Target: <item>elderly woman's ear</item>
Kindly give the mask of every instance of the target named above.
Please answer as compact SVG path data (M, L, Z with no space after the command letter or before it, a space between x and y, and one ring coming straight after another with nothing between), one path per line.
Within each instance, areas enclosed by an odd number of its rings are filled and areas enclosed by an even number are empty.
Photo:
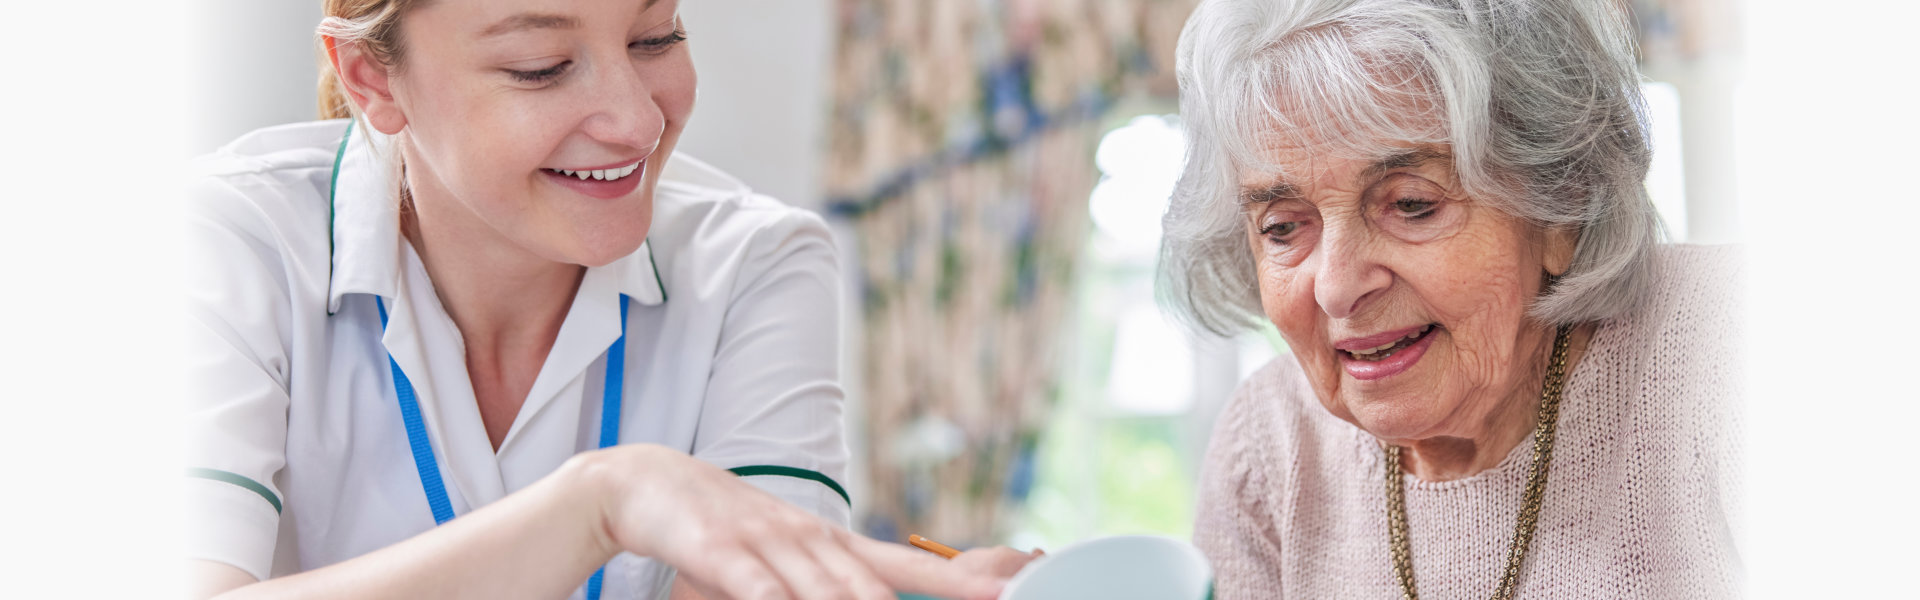
M1570 267L1579 238L1579 229L1571 227L1558 227L1545 230L1543 265L1548 274L1555 277L1563 276Z

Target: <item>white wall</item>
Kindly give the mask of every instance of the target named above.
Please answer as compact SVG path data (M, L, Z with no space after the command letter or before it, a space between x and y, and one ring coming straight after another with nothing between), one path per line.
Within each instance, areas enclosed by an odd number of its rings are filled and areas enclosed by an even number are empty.
M1920 202L1920 188L1911 183L1920 160L1920 119L1914 118L1916 93L1912 23L1920 20L1920 6L1910 2L1754 0L1745 14L1749 42L1744 81L1731 98L1737 190L1748 251L1747 463L1745 567L1749 597L1761 599L1913 597L1914 540L1920 539L1920 511L1915 511L1914 434L1920 422L1920 386L1905 338L1920 296L1920 270L1913 259L1916 238L1912 215Z
M312 35L321 15L320 1L197 0L193 5L186 44L187 64L195 67L187 74L189 110L188 153L201 154L215 149L243 133L268 125L316 119L315 87L318 73Z
M759 191L799 206L817 209L823 204L820 191L834 25L832 4L827 0L682 0L681 11L689 36L700 81L696 110L679 148L734 174Z

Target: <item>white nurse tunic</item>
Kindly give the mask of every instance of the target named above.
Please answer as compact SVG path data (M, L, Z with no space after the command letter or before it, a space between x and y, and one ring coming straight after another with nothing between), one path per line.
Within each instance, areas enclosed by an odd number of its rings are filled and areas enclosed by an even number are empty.
M839 376L838 279L832 240L820 217L750 192L743 184L688 156L674 155L660 178L648 240L636 253L586 272L549 355L497 453L484 430L465 367L463 344L412 246L400 236L392 152L386 136L336 120L263 128L198 161L189 204L189 328L188 557L229 563L262 579L326 566L409 538L435 526L402 420L387 356L410 378L452 510L460 516L535 482L578 452L597 448L607 349L621 334L621 296L630 297L618 442L661 444L732 470L762 489L845 527L851 505L841 485L847 466ZM607 566L602 598L664 597L672 569L624 553ZM378 303L391 312L383 332Z

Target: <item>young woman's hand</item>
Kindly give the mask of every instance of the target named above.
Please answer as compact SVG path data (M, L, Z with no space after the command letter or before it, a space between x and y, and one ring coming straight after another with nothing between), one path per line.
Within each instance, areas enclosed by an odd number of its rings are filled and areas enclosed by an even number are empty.
M968 550L954 557L951 563L965 572L1001 578L1010 578L1028 565L1032 561L1044 555L1043 551L1036 549L1031 552L1024 552L1005 546L979 548Z
M991 600L1006 583L998 568L972 569L908 547L870 540L822 520L744 482L731 473L659 445L624 445L575 457L599 492L607 549L655 558L675 567L681 577L710 600L853 598L864 600L895 600L895 590L962 600Z

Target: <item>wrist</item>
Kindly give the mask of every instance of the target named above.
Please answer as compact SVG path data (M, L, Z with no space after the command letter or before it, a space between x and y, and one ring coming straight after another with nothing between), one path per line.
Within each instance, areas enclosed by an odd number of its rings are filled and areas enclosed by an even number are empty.
M607 451L594 451L577 455L567 460L557 472L561 495L570 501L570 513L579 516L595 551L609 559L626 549L621 540L615 533L623 498L622 481L616 474L618 470L609 464L611 457Z

